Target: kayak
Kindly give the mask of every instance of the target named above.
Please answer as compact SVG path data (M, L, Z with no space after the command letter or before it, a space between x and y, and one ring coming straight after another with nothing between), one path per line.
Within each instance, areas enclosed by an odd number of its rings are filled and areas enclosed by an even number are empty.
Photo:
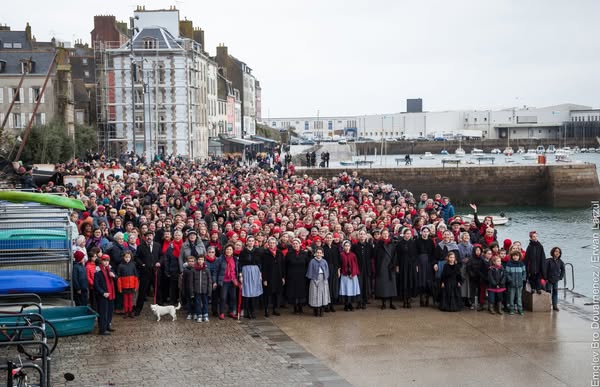
M0 294L27 293L35 293L44 294L61 292L68 288L69 283L62 278L54 274L50 273L32 270L0 270Z
M67 238L67 233L65 230L43 229L19 229L17 230L0 230L0 251L5 250L32 249L36 250L45 249L67 249L70 244Z
M67 208L71 208L81 210L85 210L85 207L80 200L70 198L56 195L29 192L11 191L0 191L0 200L4 200L14 202L33 202Z

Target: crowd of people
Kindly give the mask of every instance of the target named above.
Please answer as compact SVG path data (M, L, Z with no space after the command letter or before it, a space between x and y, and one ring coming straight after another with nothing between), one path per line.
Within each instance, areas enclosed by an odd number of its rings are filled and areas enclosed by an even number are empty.
M500 238L491 217L477 218L477 205L471 205L475 215L473 222L456 215L449 198L439 194L414 196L406 189L401 190L383 182L371 181L352 171L329 179L297 175L287 169L278 172L246 163L231 156L197 164L174 158L147 163L96 160L59 165L59 175L85 175L85 184L60 186L50 183L40 188L44 192L61 190L85 203L86 211L73 211L71 217L74 245L74 286L77 305L91 304L100 314L100 334L110 334L113 308L125 318L134 318L141 313L149 298L161 305L183 305L189 320L209 322L209 312L218 319L245 317L253 320L260 311L265 317L281 315L282 307L301 315L308 306L317 318L342 308L349 312L370 306L383 309L410 308L418 297L421 307L435 306L444 311L458 311L467 308L498 314L523 314L522 292L527 283L534 292L551 291L554 311L558 311L557 283L565 276L560 247L552 248L548 259L536 232L530 232L527 244Z

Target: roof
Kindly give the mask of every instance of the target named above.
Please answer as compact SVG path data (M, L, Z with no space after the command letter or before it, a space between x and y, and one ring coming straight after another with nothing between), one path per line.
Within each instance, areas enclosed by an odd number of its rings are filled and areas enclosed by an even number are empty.
M278 143L278 141L272 139L254 135L253 137L252 135L252 139L255 140L265 143Z
M48 69L53 60L55 53L53 52L35 52L20 50L2 50L0 53L0 61L4 61L6 64L5 68L2 74L21 74L21 61L31 59L34 63L32 74L45 75L48 71Z
M9 48L5 49L4 46L5 43L9 43L13 44L16 43L20 43L21 47L16 49L32 50L31 43L27 40L25 31L10 31L0 30L0 52L7 50L12 50Z
M256 145L261 144L261 142L253 141L245 139L237 138L221 138L222 141L225 141L239 144L244 145Z
M173 37L166 29L156 26L158 27L150 27L144 28L133 37L133 46L134 50L146 50L154 52L164 50L183 50L181 43L180 45L181 40ZM129 40L117 50L126 51L130 50L130 40ZM157 42L152 48L145 43L149 40L153 40Z

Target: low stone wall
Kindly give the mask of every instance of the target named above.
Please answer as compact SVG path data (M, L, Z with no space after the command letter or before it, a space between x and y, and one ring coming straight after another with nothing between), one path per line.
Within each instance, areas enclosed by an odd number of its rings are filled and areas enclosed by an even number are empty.
M586 163L584 164L513 166L460 166L403 168L335 168L325 169L321 168L301 169L298 173L305 173L313 177L332 177L344 172L358 171L360 176L371 180L388 182L401 189L407 189L417 196L422 192L432 194L439 193L449 196L455 204L465 205L471 202L483 205L525 205L557 207L590 207L590 200L600 200L600 186L595 164Z

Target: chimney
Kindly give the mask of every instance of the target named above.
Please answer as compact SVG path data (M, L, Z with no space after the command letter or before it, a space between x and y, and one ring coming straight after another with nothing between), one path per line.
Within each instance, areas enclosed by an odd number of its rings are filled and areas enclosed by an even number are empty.
M194 35L193 22L190 20L180 20L179 23L179 31L180 37L192 39L194 39Z
M193 39L201 45L203 50L205 50L204 39L204 31L200 28L196 28L193 32Z

